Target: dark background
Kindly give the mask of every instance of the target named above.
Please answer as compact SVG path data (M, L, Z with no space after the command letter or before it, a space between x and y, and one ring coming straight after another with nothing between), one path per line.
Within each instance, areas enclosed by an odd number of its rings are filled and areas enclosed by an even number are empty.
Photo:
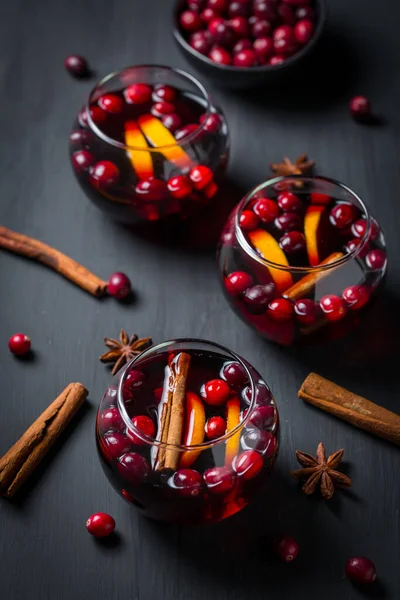
M269 177L269 162L306 151L317 161L319 173L339 179L355 189L376 214L386 234L390 263L387 291L373 319L361 331L343 342L316 350L288 351L264 342L232 314L219 289L213 252L197 253L153 243L110 221L84 197L72 174L66 151L71 122L93 83L73 80L63 68L64 56L75 52L87 57L99 76L128 65L154 62L189 69L175 45L170 32L171 0L40 0L12 0L0 8L0 170L0 223L52 244L105 278L117 269L130 275L139 299L134 305L121 305L112 299L98 301L44 267L5 253L0 253L0 373L0 454L6 450L70 381L82 381L90 391L89 402L17 501L0 501L0 599L115 600L304 599L347 600L365 596L343 578L345 560L351 555L366 555L375 561L380 579L372 596L400 599L400 474L400 450L301 403L295 392L312 369L397 412L399 403L398 366L399 304L396 299L400 275L399 203L400 9L398 1L331 0L328 29L313 64L285 89L280 87L234 95L210 86L215 100L223 106L231 131L230 181L238 194ZM94 423L97 405L110 375L97 359L103 348L103 336L116 336L121 327L158 341L178 337L192 336L215 340L242 354L265 376L276 397L281 414L282 447L277 467L264 495L241 514L215 527L181 528L146 521L116 495L104 477L95 452ZM354 480L350 493L338 493L330 503L303 496L287 473L295 466L294 449L313 452L321 439L330 453L344 446L347 471ZM291 532L299 541L302 553L292 566L271 562L259 535L275 530ZM85 530L85 519L95 511L109 511L117 520L118 536L104 544L96 542ZM369 95L380 125L360 126L348 116L347 99L357 93ZM30 334L35 352L33 361L19 361L8 352L7 339L18 330Z

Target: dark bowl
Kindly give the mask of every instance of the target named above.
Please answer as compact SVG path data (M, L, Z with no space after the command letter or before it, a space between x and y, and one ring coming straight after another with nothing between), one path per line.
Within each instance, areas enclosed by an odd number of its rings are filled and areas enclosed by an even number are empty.
M303 61L311 55L321 36L327 16L326 0L315 0L318 18L314 34L310 42L294 55L280 65L270 66L260 66L248 68L220 65L193 49L181 33L179 26L179 15L186 4L186 0L177 0L173 13L173 34L176 41L189 62L213 82L222 87L233 89L243 89L275 83L294 74L299 66L303 66Z

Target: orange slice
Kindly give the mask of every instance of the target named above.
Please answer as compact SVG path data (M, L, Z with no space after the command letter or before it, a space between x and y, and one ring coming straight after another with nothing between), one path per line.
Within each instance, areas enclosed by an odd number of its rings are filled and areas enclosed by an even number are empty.
M140 179L147 179L154 176L153 164L151 154L145 150L148 146L147 140L136 123L135 121L127 121L125 125L125 142L127 146L138 148L143 148L143 150L128 150L128 154L134 170Z
M310 266L317 266L321 261L318 240L318 232L323 214L326 208L325 206L317 205L313 206L309 206L306 211L304 223L304 228L307 252Z
M183 441L183 444L189 446L193 446L203 442L205 433L205 420L206 422L204 405L198 395L189 391L186 394L186 418ZM188 468L195 462L201 451L184 451L181 457L180 464L180 468Z
M227 408L227 433L240 424L240 399L236 396L229 399L226 404ZM240 442L240 431L228 439L226 443L225 462L226 465L230 465L239 452Z
M289 264L285 254L279 245L278 241L270 234L266 230L258 229L248 233L249 238L253 246L261 255L265 259L284 266L289 266ZM277 288L278 293L281 294L289 287L293 284L293 279L291 273L288 271L277 269L279 268L268 267L273 280Z
M138 119L138 123L142 131L150 143L155 147L161 147L160 151L167 160L182 169L187 169L193 167L194 165L193 161L177 142L173 135L163 124L160 120L152 115L148 114L149 115L143 115ZM164 146L170 146L163 149L161 148Z

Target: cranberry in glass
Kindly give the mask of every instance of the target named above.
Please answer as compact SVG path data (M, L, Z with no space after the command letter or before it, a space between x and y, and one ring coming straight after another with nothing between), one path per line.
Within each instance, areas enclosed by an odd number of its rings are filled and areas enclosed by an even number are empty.
M191 32L199 30L202 26L202 22L198 12L192 10L188 10L181 13L179 20L180 26L185 30Z
M300 6L300 7L296 9L295 15L297 20L301 20L306 19L311 21L315 20L315 13L314 9L310 6Z
M330 213L330 221L333 225L339 229L345 229L350 226L355 216L355 212L354 208L352 204L344 203L340 203L333 207Z
M304 298L297 300L294 305L294 312L297 320L301 323L305 325L313 325L318 319L319 312L319 308L313 300Z
M243 366L238 363L232 362L225 365L223 369L223 376L226 380L229 386L234 387L241 387L246 384L247 380L247 375L245 370Z
M360 247L361 240L357 238L350 240L345 246L346 251L349 253L354 251L359 245ZM364 243L361 250L357 253L360 258L365 258L366 256L369 251L369 245Z
M235 485L235 475L233 471L225 465L220 467L213 467L205 471L203 476L209 492L217 495L222 494L226 494L232 491Z
M92 139L92 135L89 131L83 130L79 130L71 133L70 138L70 142L75 145L82 146L89 145L93 138Z
M222 123L220 116L216 113L211 113L208 116L203 114L200 118L200 122L203 126L203 130L209 133L213 133L217 132L220 128ZM203 167L203 173L205 168Z
M86 150L79 150L72 155L72 162L75 169L79 172L86 170L92 165L95 161L93 154Z
M161 200L164 198L167 192L167 185L164 181L154 178L149 178L151 179L143 180L138 182L135 188L136 194L143 197L145 199L154 201Z
M329 321L337 321L343 318L346 314L347 310L343 299L335 295L330 294L323 296L320 300L320 306L324 314L325 318Z
M249 231L253 230L258 226L259 220L258 216L252 211L248 210L244 210L241 214L239 219L240 227L244 230Z
M98 106L91 106L89 109L89 113L90 117L93 122L93 123L97 125L105 120L107 116L106 112L101 108Z
M73 75L77 77L82 77L88 75L88 64L85 58L79 55L70 55L65 59L64 64L65 68Z
M343 292L342 296L348 306L353 310L357 310L362 308L369 301L370 295L370 291L366 286L362 285L355 285L346 288Z
M256 400L256 405L269 405L272 398L270 390L264 385L256 385L256 391L255 395L256 397L255 402ZM245 399L248 403L251 403L252 397L252 392L250 386L246 386L245 390L243 391L243 395Z
M222 417L218 416L214 416L209 418L206 424L205 429L206 435L208 439L212 440L220 437L224 435L226 431L226 421Z
M286 233L280 238L279 243L280 246L284 252L290 254L298 252L304 250L306 245L305 240L304 234L298 231L291 231Z
M277 217L274 222L276 228L281 231L287 231L300 230L302 225L299 215L293 212L287 212Z
M275 414L274 408L271 404L270 406L259 406L254 409L251 413L249 418L247 422L247 426L250 427L252 426L262 430L270 428L273 423Z
M27 354L30 350L31 346L31 342L30 338L26 335L21 333L17 333L10 337L8 344L9 349L14 355L18 356L22 356Z
M297 541L293 538L289 536L285 535L280 535L275 537L273 544L273 548L276 553L281 560L287 563L293 561L298 555L299 551L299 547Z
M208 404L212 406L219 406L225 403L229 396L230 396L231 390L227 383L223 380L219 379L215 379L206 383L201 389L200 393L204 401Z
M250 28L247 19L238 15L230 20L230 25L232 29L239 38L247 38L250 33Z
M152 94L152 88L148 85L141 83L134 83L124 90L124 96L127 103L134 104L143 104L149 102L151 98Z
M274 50L274 46L273 43L272 38L268 37L260 37L254 41L253 47L256 55L259 61L264 62L271 56Z
M138 453L128 452L121 456L117 464L117 468L121 476L132 484L137 484L143 481L147 477L150 472L150 468L146 459Z
M289 6L285 4L280 4L277 8L277 13L280 20L285 24L293 26L296 22L296 18L292 8Z
M351 113L354 118L358 120L363 121L368 120L371 116L371 105L369 99L363 96L355 96L350 100L349 107Z
M347 560L345 571L348 578L359 583L364 584L369 584L373 583L376 579L377 575L375 566L373 562L369 559L365 557L354 557Z
M212 42L211 37L208 31L200 31L195 34L191 37L190 42L191 47L200 53L204 55L208 54L212 46Z
M386 254L383 250L379 249L376 249L369 251L366 257L366 263L369 268L373 270L377 270L381 269L385 266L386 262Z
M81 127L88 127L88 116L87 112L86 107L82 107L78 115L78 121Z
M86 527L88 532L95 537L99 538L103 538L108 536L114 531L116 524L114 518L108 514L101 512L92 515L87 519L86 523Z
M171 86L162 84L159 84L154 87L154 91L152 96L154 101L157 102L157 101L172 102L175 100L176 94L176 89Z
M299 43L304 45L308 43L312 37L314 32L314 26L313 22L307 19L304 19L297 22L294 28L294 35L296 39Z
M107 290L110 295L115 297L120 300L126 299L130 295L132 291L131 283L129 279L125 274L120 272L117 272L111 275L107 283Z
M237 475L242 477L245 481L251 479L255 477L259 474L262 469L263 465L263 458L257 451L253 450L247 450L235 457L232 465Z
M278 205L273 200L266 198L259 198L256 202L253 208L255 214L260 217L261 220L266 223L272 223L279 216L280 212Z
M176 198L181 199L186 197L190 195L193 189L193 185L188 177L184 175L178 175L173 177L169 180L167 185L168 189L172 195Z
M232 50L234 55L235 54L242 51L246 49L252 48L253 46L252 42L248 39L241 39L234 45Z
M278 195L277 202L278 206L285 212L301 213L303 209L303 205L300 199L294 194L290 192L283 192Z
M227 288L228 293L235 294L240 294L246 291L253 283L253 279L248 273L240 271L236 271L227 276L225 280L226 290Z
M272 66L277 66L282 64L283 62L284 64L285 58L283 57L278 55L274 55L269 59L268 64Z
M105 434L103 439L105 443L106 447L106 451L109 457L113 459L117 459L130 449L130 443L128 439L124 434L117 432L111 432Z
M101 109L105 111L113 114L117 114L123 111L123 102L120 97L113 94L105 94L99 98L98 103Z
M136 389L142 386L143 384L145 379L145 375L141 371L135 370L130 370L126 376L124 380L124 388L132 389Z
M201 494L201 490L203 486L203 480L201 474L197 471L193 469L180 469L173 474L172 482L173 486L179 491L180 496L187 498L192 498L197 497Z
M246 17L249 15L250 9L250 5L247 3L245 3L237 1L234 1L230 3L228 10L229 17L233 18L236 17Z
M168 129L173 132L178 129L181 125L181 118L176 113L172 113L172 114L163 115L162 119L161 120L164 126Z
M193 167L189 173L189 177L191 181L197 189L202 189L208 185L213 179L213 172L207 166L201 165L197 165L199 166ZM207 123L205 123L204 127L207 127Z
M266 311L269 303L273 297L275 293L275 285L272 283L264 285L256 285L247 289L244 294L243 299L246 305L251 312L257 313L261 313Z
M275 448L274 442L275 438L273 434L268 431L251 428L245 430L242 440L244 449L250 449L257 450L267 456L272 456Z
M158 102L153 105L151 109L151 113L155 116L160 117L163 115L167 115L173 113L176 109L175 105L169 102Z
M267 37L271 36L272 30L272 26L269 21L267 21L263 19L259 19L253 24L252 29L252 34L254 38Z
M132 423L134 427L147 437L154 438L156 433L156 428L151 418L145 415L139 415L132 418ZM131 429L127 428L127 435L132 442L137 445L146 445L147 442L145 441Z
M222 65L231 65L232 61L231 55L228 51L221 47L214 47L210 52L208 56L212 60L216 63Z
M112 162L107 160L103 160L95 164L91 169L90 173L90 177L91 181L94 186L109 186L113 185L117 183L120 176L120 172L117 166Z
M278 298L271 301L269 304L267 313L268 317L275 321L280 322L285 322L291 320L293 316L294 308L291 302L284 298Z
M175 132L175 139L178 141L192 134L198 129L198 125L196 124L188 124Z
M101 429L105 432L113 430L114 431L123 431L125 428L125 424L118 409L115 407L110 407L104 411L101 415L100 419L100 423Z

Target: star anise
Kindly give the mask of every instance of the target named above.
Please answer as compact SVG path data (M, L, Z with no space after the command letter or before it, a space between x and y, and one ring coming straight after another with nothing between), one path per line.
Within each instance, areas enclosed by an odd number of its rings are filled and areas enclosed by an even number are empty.
M152 345L152 338L150 337L139 339L135 333L129 338L125 330L121 329L119 339L120 341L110 338L104 338L104 344L111 349L99 357L99 360L105 363L115 363L112 370L112 375L116 374L123 365L131 360L135 356L141 353L145 349Z
M315 492L319 485L322 496L326 499L330 499L334 493L335 487L342 488L346 488L351 486L351 479L342 473L336 470L343 457L344 451L343 449L338 450L326 459L325 448L323 444L319 442L316 458L309 454L298 451L296 451L297 460L301 464L303 468L292 472L293 476L300 479L306 479L302 489L305 494L309 495Z
M279 163L271 164L271 169L273 173L279 176L306 175L311 173L316 162L312 160L308 160L307 154L303 153L296 159L294 163L286 157L285 157L283 161Z

